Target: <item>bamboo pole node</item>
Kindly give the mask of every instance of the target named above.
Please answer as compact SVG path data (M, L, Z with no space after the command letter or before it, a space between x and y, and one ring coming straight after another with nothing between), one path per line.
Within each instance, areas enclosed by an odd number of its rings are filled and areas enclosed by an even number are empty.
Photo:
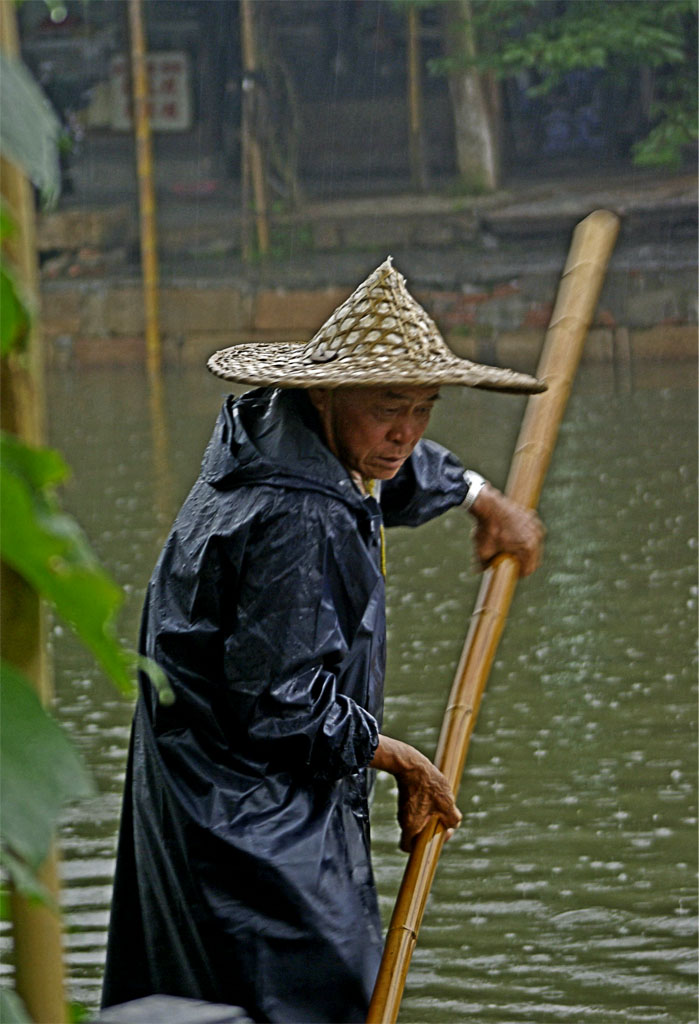
M407 934L415 942L417 938L417 932L412 928L406 925L400 925L390 930L395 932L400 931Z
M473 706L468 704L460 703L455 703L447 706L445 714L447 714L451 712L460 711L467 715L473 713Z
M540 443L532 440L516 446L514 450L514 454L520 456L526 453L542 451L543 445ZM550 448L545 450L551 450Z
M576 325L580 323L585 323L582 317L574 313L566 313L555 319L552 319L549 325L550 330L565 326L569 324Z

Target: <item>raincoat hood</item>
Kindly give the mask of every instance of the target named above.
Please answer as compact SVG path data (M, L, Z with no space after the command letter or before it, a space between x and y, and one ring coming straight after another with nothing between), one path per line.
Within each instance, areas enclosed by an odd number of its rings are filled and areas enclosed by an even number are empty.
M244 485L263 484L295 490L309 490L339 499L358 510L362 504L362 497L354 486L345 468L329 449L323 437L320 419L306 392L295 389L267 388L253 391L237 399L230 395L224 404L203 460L201 477L214 487L225 490Z

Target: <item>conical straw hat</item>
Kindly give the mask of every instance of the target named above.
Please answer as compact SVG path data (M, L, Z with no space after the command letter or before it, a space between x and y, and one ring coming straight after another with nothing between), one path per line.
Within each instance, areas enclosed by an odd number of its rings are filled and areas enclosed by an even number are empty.
M455 356L447 346L433 321L409 293L402 275L394 269L390 256L339 306L308 343L252 343L223 349L211 356L207 365L214 374L229 380L254 385L272 385L290 388L413 385L457 385L511 392L532 393L544 390L545 385L529 375L468 361Z

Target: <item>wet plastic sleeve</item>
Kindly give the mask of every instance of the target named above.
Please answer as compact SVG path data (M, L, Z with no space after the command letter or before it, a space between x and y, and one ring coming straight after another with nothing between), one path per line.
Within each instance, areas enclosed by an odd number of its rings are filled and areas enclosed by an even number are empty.
M381 492L381 506L386 526L417 526L462 503L469 487L464 479L464 467L453 453L432 441L422 439L396 476L391 480L383 482Z
M354 773L369 763L378 744L378 722L353 696L369 685L369 681L352 677L351 639L341 629L340 595L334 592L327 569L333 538L326 522L310 502L303 502L292 511L286 507L257 525L249 536L234 619L224 641L224 670L230 699L237 719L243 723L248 742L276 767L292 771L306 771L330 779Z

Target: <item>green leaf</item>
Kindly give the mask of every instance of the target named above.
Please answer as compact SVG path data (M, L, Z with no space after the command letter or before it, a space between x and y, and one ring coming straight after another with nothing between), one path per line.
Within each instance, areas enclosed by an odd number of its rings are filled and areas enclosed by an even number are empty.
M0 891L0 921L6 922L11 920L10 901L10 894L8 888L2 888Z
M16 856L0 843L0 865L8 878L18 893L31 903L44 905L57 914L60 912L53 894L40 880L34 867L30 866L21 858Z
M4 240L8 238L13 237L16 233L16 226L13 220L3 203L0 202L0 240Z
M86 1005L76 1001L72 1001L68 1006L70 1024L84 1024L92 1019L92 1015Z
M0 1020L5 1024L32 1024L31 1019L28 1014L22 1001L16 993L4 987L0 987Z
M4 266L0 264L0 355L5 356L14 348L21 347L26 338L30 323L29 313L19 295L13 279Z
M123 600L122 592L99 564L77 522L61 510L50 487L67 473L60 455L50 450L32 448L4 433L0 438L0 496L2 500L2 515L0 519L0 556L45 598L51 601L59 615L70 625L89 648L107 673L126 694L133 694L133 658L118 641L115 628L116 618Z
M68 478L70 470L59 452L53 449L30 447L14 435L0 433L0 453L3 467L24 479L29 487L38 491L54 487Z
M171 687L166 674L156 662L142 655L137 655L135 659L135 664L137 668L148 676L158 695L160 702L164 705L172 705L175 700L175 694Z
M52 490L70 473L59 452L51 449L30 447L12 435L0 432L0 496L2 503L0 522L0 555L47 600L51 601L59 615L74 629L110 677L127 696L133 696L135 672L139 670L147 674L163 703L171 703L175 698L165 674L154 662L123 647L117 638L115 624L123 599L123 593L99 564L77 522L61 510Z
M2 126L0 137L0 152L21 167L41 192L47 202L53 201L60 192L60 173L58 153L58 142L61 128L59 120L31 74L21 61L0 52L0 77L2 84L0 91L0 122Z
M94 789L81 758L59 725L44 708L32 687L15 667L3 661L0 667L0 775L2 781L2 816L0 830L5 863L13 877L19 875L20 885L26 882L19 869L21 864L36 870L46 857L61 807L66 801L93 794Z

